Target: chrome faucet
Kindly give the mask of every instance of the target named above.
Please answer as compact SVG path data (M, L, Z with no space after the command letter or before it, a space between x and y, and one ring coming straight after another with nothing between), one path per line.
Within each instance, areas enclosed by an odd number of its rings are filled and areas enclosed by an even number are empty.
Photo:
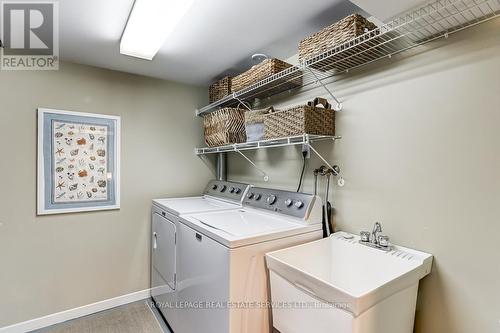
M378 234L382 232L382 228L380 223L379 222L375 222L371 235L371 239L370 240L372 244L379 245Z
M389 236L379 235L382 231L382 227L380 223L376 222L371 233L367 231L363 231L360 233L361 237L359 243L368 246L386 251L390 251L392 248L389 241Z

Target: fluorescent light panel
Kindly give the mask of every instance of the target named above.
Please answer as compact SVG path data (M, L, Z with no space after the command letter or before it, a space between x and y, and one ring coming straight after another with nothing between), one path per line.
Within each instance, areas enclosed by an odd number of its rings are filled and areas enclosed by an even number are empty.
M149 60L153 59L168 37L193 4L194 0L135 0L135 2L120 43L120 53L122 54Z

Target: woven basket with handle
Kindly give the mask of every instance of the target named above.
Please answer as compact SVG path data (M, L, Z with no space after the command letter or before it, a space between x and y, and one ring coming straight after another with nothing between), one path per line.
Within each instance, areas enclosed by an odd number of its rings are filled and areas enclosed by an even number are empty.
M244 109L236 108L223 108L206 115L203 117L204 123L205 141L208 147L218 146L236 143L246 142Z
M331 109L331 105L323 98L317 98L306 105L296 106L288 109L270 113L266 115L264 120L265 134L265 139L270 139L307 134L320 135L335 135L335 111Z
M278 73L292 66L292 65L283 61L278 59L273 58L271 59L267 59L259 64L254 66L247 71L233 78L232 83L232 91L236 92L241 90L254 84L268 77ZM296 87L301 85L301 81L297 79L294 80L286 83ZM289 87L290 90L293 87Z
M230 94L231 94L232 90L232 79L229 75L213 83L209 88L209 102L212 103L217 101L221 99Z
M306 38L299 43L299 59L301 62L331 49L338 45L348 41L367 32L376 28L375 24L369 21L361 15L357 14L353 14L321 30Z

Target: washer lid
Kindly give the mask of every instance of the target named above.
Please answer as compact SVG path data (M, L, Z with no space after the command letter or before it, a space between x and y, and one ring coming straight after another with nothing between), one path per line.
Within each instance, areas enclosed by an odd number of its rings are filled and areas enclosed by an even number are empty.
M224 232L235 237L244 237L258 234L267 233L282 229L298 228L300 225L272 215L266 215L249 212L245 210L239 210L222 213L206 214L198 214L192 218L205 225Z
M214 239L220 243L231 248L258 243L275 239L313 231L321 229L321 224L312 225L308 225L299 219L281 216L277 214L269 213L262 213L256 210L242 209L237 210L212 212L182 216L183 220L192 228Z
M221 210L238 209L241 205L220 200L208 197L186 197L184 198L179 198L157 199L153 200L154 204L166 210L175 215L188 214L203 212L217 211Z

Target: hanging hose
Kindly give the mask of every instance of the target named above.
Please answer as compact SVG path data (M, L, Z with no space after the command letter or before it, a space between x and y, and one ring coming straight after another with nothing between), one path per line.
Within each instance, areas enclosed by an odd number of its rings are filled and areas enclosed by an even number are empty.
M314 172L314 191L313 193L316 197L317 193L317 187L318 183L317 185L318 179L318 172L316 169Z
M314 195L317 195L318 179L318 175L325 176L327 177L325 192L325 199L323 203L322 212L323 217L322 222L323 236L324 238L329 237L332 232L332 228L331 224L332 218L332 207L329 201L329 197L330 179L332 175L338 175L339 170L335 169L331 169L325 166L321 166L320 168L314 170Z
M326 175L327 179L326 187L325 192L325 202L323 208L324 206L324 213L326 229L326 237L329 237L331 233L331 205L328 200L330 183L330 177L331 175L329 171Z

